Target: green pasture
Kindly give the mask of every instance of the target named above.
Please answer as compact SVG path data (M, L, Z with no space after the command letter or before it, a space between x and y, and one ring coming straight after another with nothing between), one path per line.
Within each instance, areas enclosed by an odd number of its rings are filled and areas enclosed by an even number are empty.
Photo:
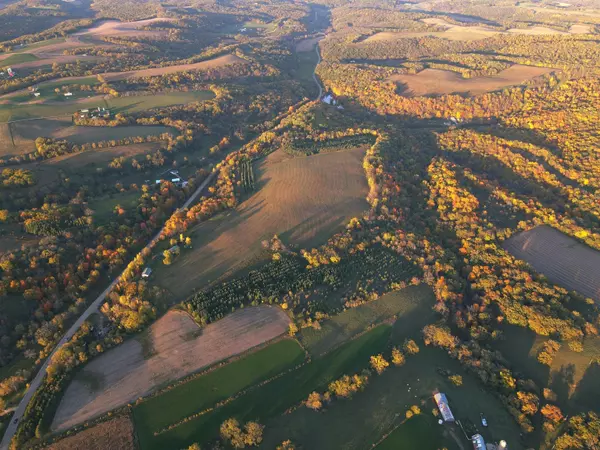
M365 367L370 356L383 350L390 336L391 327L383 324L357 339L348 343L322 358L315 359L300 368L249 392L236 400L160 435L154 437L148 428L136 420L141 450L165 450L185 448L194 442L202 443L213 440L218 437L220 423L233 416L242 422L254 420L264 423L270 418L279 416L287 409L306 398L314 390L324 391L329 383L345 374L355 373Z
M49 117L73 114L78 110L99 107L105 107L110 108L112 113L133 113L159 107L171 106L206 100L214 97L214 92L206 90L183 92L176 92L154 95L109 98L105 100L93 99L86 100L82 99L76 102L72 100L65 100L63 95L59 93L60 101L57 100L53 88L63 86L65 83L52 83L54 84L40 88L40 92L50 89L52 98L43 103L27 104L0 104L0 122L5 122L24 119ZM20 101L34 98L28 93L14 97ZM83 96L96 95L92 92L79 92L73 97ZM80 84L88 84L82 80ZM44 99L44 93L40 96Z
M130 191L131 192L126 192L107 197L94 199L87 204L94 212L93 217L100 223L109 223L114 216L114 210L117 205L119 205L128 211L136 207L142 192Z
M448 397L453 414L469 430L480 432L488 442L507 441L510 449L522 449L520 442L520 429L499 399L473 376L464 370L460 363L452 359L442 350L425 346L417 336L413 336L422 350L416 355L408 356L405 364L399 367L391 366L381 375L373 374L364 390L356 394L350 400L334 399L323 412L316 412L303 406L289 414L281 415L265 422L264 449L272 449L285 439L291 439L298 447L314 450L342 449L349 450L361 450L370 448L396 427L400 425L378 448L414 450L420 448L430 450L441 448L456 449L473 447L458 426L447 424L439 426L433 412L438 410L432 396L437 391L444 392ZM407 411L413 404L420 408L422 416L404 423ZM463 386L455 386L441 369L463 377ZM480 425L480 412L486 415L489 425L486 429ZM399 335L395 342L403 340Z
M32 50L50 45L56 44L60 43L65 42L65 38L54 38L52 39L46 40L26 45L22 47L15 48L11 53L24 53Z
M576 352L570 349L566 342L562 344L550 367L542 364L536 359L539 350L548 337L540 336L529 330L518 326L506 325L503 329L503 339L492 344L495 350L499 350L511 365L512 369L517 371L534 380L540 388L549 387L557 394L561 408L570 413L575 413L592 410L600 414L600 337L590 336L585 339L582 352Z
M158 396L152 398L136 406L133 412L136 425L139 433L145 436L151 436L153 431L158 430L193 414L204 410L246 388L278 374L289 368L301 363L305 358L304 352L295 340L286 339L278 342L240 359L174 388Z
M420 285L389 293L378 299L354 308L349 309L321 323L321 329L308 328L304 329L299 333L298 338L311 354L316 355L325 353L345 341L365 330L370 326L398 316L397 326L411 334L419 332L422 327L433 320L433 313L432 309L435 299L434 294L428 286Z
M17 53L19 54L14 54L5 59L0 62L0 67L9 67L13 65L28 62L35 61L40 59L34 55L27 53Z

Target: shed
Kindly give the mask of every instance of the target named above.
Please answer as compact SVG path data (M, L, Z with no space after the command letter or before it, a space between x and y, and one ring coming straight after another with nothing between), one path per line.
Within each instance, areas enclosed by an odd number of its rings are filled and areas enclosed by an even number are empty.
M444 393L437 393L433 396L439 409L443 419L447 422L454 422L455 419L449 406L448 400Z
M486 450L486 447L484 439L480 434L477 434L472 436L472 442L474 450Z
M152 269L150 267L146 267L142 273L142 278L149 278L152 273Z

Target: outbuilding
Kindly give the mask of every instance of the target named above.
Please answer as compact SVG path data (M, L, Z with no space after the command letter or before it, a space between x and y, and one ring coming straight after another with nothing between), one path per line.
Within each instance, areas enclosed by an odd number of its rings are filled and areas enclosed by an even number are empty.
M454 422L455 419L449 405L446 395L438 392L434 395L434 399L439 409L443 419L446 422Z
M146 267L142 273L142 278L148 278L150 277L152 273L152 269L150 267Z

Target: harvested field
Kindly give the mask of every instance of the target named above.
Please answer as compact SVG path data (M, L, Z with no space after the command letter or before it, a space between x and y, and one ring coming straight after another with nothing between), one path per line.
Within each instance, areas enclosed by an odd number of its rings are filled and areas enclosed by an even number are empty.
M70 63L74 63L78 60L83 62L97 60L98 58L94 56L72 55L56 55L19 63L10 65L14 69L24 69L37 68L45 66L50 66L55 63L60 64ZM0 65L2 64L0 61Z
M569 33L572 34L590 34L594 31L592 31L592 27L591 25L583 24L575 24L570 27Z
M46 450L135 450L134 435L133 425L129 417L120 417L97 425L71 436L65 438L43 449Z
M538 226L531 230L517 234L504 242L504 248L516 257L526 261L537 271L547 276L549 280L567 289L576 291L585 296L593 299L600 303L600 252L593 249L549 226Z
M317 45L319 41L323 39L323 37L319 37L315 38L306 39L299 41L296 45L296 51L299 52L306 52L313 51L315 46L316 45Z
M460 74L450 71L435 69L426 69L416 74L405 74L392 76L390 80L407 85L402 95L407 96L438 95L457 93L467 93L475 95L502 89L510 86L514 86L551 72L556 69L549 68L528 66L516 64L492 76L469 78L463 78Z
M542 26L534 26L527 28L515 28L507 30L509 33L527 35L564 35L568 33L554 29Z
M126 72L119 72L102 74L107 81L113 81L143 77L161 76L162 75L185 71L201 70L205 70L213 68L236 64L246 64L247 62L243 59L235 55L225 55L213 59L191 64L185 64L168 66L164 67L144 69Z
M60 404L52 425L55 430L65 429L141 397L160 387L217 362L238 354L280 335L287 330L289 320L283 309L267 306L242 309L200 330L189 316L181 312L171 311L151 326L148 331L136 339L132 339L96 358L81 371L67 389Z
M136 125L120 127L95 127L73 126L70 118L63 119L44 119L18 122L0 125L0 130L12 130L12 137L6 141L2 141L4 145L0 146L0 156L15 155L30 152L35 150L34 140L38 137L48 137L60 139L66 139L76 144L90 143L113 139L117 140L137 136L156 136L165 133L179 134L176 129L163 126L140 126Z
M74 36L88 36L92 37L117 36L122 37L126 36L133 37L141 37L146 38L151 37L155 38L167 35L167 31L161 30L142 30L141 28L148 25L160 23L168 24L174 19L164 18L154 18L150 19L131 22L122 22L114 20L103 21L88 29L75 33Z
M190 293L193 288L205 285L237 270L260 258L262 250L261 241L278 234L286 244L290 243L305 246L313 246L324 242L352 218L361 215L368 206L365 200L368 189L362 165L363 149L356 149L296 158L290 158L281 151L276 151L255 167L258 191L232 212L197 226L191 232L194 249L184 251L174 264L161 267L156 273L158 283L171 291L176 299L181 299Z

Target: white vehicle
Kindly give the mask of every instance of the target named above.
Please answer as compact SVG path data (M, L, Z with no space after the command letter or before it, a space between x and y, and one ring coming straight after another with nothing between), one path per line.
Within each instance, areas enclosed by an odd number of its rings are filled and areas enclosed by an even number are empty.
M484 413L480 413L480 415L482 426L487 427L488 425L487 420L483 414Z

